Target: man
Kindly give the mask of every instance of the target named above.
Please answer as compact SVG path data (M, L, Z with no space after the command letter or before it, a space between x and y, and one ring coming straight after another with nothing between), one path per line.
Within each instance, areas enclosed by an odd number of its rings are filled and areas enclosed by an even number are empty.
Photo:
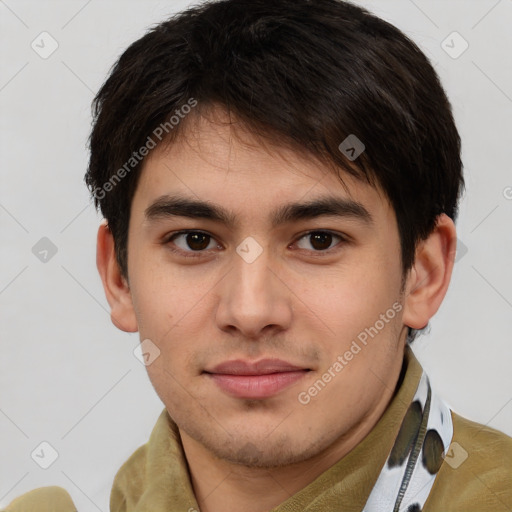
M124 52L96 97L87 183L106 220L98 230L97 263L115 326L127 332L139 332L149 378L165 406L147 444L136 450L116 475L111 495L111 511L247 511L503 511L512 509L511 478L512 440L505 434L455 415L435 393L408 345L437 311L448 289L456 248L455 218L463 181L459 138L447 99L436 74L424 54L397 29L360 8L338 0L225 0L194 7L154 28ZM72 510L73 504L65 491L46 487L15 500L6 510Z

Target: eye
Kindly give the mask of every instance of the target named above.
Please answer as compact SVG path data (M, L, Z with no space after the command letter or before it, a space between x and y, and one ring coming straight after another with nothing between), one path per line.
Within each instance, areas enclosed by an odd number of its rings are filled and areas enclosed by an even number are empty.
M208 249L212 249L219 246L219 245L212 236L204 232L196 231L183 231L171 235L164 240L164 244L171 244L177 246L179 250L172 248L170 249L174 252L180 253L187 257L194 257L201 255L192 253L201 253Z
M222 248L211 235L205 232L197 231L182 231L170 235L163 240L163 245L168 245L171 251L185 257L201 257L206 251L217 248ZM338 239L340 243L348 241L343 236L327 231L318 230L309 232L300 237L295 244L301 249L311 251L318 253L330 253L335 246L331 245Z
M312 231L302 236L296 243L298 244L303 240L311 239L309 243L315 252L327 252L328 249L332 248L331 245L335 239L338 239L342 242L346 241L346 239L340 235L332 233L328 231ZM300 244L298 248L309 250L311 249L307 246L308 242L301 247Z

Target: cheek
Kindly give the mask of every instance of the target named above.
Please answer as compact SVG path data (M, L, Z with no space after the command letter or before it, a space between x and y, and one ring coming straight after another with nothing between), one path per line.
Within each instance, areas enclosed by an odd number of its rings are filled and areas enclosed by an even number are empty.
M170 329L174 329L181 323L188 322L191 315L197 314L201 300L206 290L211 287L210 280L202 273L190 267L182 269L159 260L151 261L151 251L147 250L145 258L137 260L136 256L132 260L133 271L130 276L133 303L142 336L151 337L158 339L165 338Z
M393 304L399 297L401 278L399 266L394 259L379 255L370 253L366 258L364 254L355 261L346 263L340 270L330 273L322 279L323 284L313 290L304 281L305 297L314 297L321 310L328 312L329 316L349 324L370 319L364 314L373 315L381 313Z
M392 343L400 329L401 307L400 300L400 292L401 276L399 264L394 260L371 255L346 267L348 271L331 272L327 279L321 279L317 287L311 288L309 279L303 281L303 301L315 315L308 314L323 332L327 326L329 343L325 340L325 348L331 355L345 351L355 339L369 344L374 340L388 340ZM383 350L386 343L379 343Z
M158 359L147 369L152 382L164 382L166 388L174 382L167 372L183 380L188 373L196 371L197 362L194 363L194 355L201 347L201 340L209 339L204 329L211 329L211 304L208 292L214 287L218 280L195 271L190 266L187 271L173 269L173 273L161 271L161 267L152 268L147 264L133 281L132 294L134 307L138 322L141 341L147 339L154 343L160 352Z

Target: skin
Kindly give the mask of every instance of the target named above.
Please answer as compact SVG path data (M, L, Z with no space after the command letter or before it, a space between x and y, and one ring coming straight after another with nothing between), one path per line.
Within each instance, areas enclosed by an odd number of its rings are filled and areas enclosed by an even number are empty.
M442 214L432 235L418 245L414 267L407 273L403 291L399 236L394 211L382 191L344 175L345 186L321 163L296 150L264 143L238 124L230 127L227 114L219 108L211 118L187 124L185 135L168 148L158 147L146 159L132 204L128 246L128 280L122 276L116 263L112 236L104 222L99 228L97 262L116 327L128 332L139 331L141 340L150 339L162 352L146 369L154 388L179 427L196 497L203 512L236 511L260 512L271 509L314 480L364 439L380 418L392 397L401 369L408 326L421 330L436 312L445 296L452 270L456 244L454 223ZM270 398L252 400L234 397L221 390L204 371L223 361L238 359L255 361L272 356L310 370L299 380ZM372 223L348 216L324 216L271 226L270 212L288 202L305 202L327 195L359 202L371 215ZM214 220L167 216L149 220L144 212L158 197L175 194L220 205L238 218L232 226ZM299 393L309 389L365 329L373 325L394 304L402 305L400 310L306 406L298 401ZM263 252L249 264L235 250L247 236L256 239ZM169 242L170 235L182 230L198 230L212 236L199 239L204 252L194 251L185 234ZM328 239L325 250L307 232L327 231L345 237Z

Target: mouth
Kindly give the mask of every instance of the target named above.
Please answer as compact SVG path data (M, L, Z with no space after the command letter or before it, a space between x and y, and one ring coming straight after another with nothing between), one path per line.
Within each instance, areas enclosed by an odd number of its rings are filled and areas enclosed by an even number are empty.
M257 362L238 360L224 362L204 372L222 391L237 398L254 399L264 399L277 394L303 378L311 369L298 366L279 359L265 359Z

